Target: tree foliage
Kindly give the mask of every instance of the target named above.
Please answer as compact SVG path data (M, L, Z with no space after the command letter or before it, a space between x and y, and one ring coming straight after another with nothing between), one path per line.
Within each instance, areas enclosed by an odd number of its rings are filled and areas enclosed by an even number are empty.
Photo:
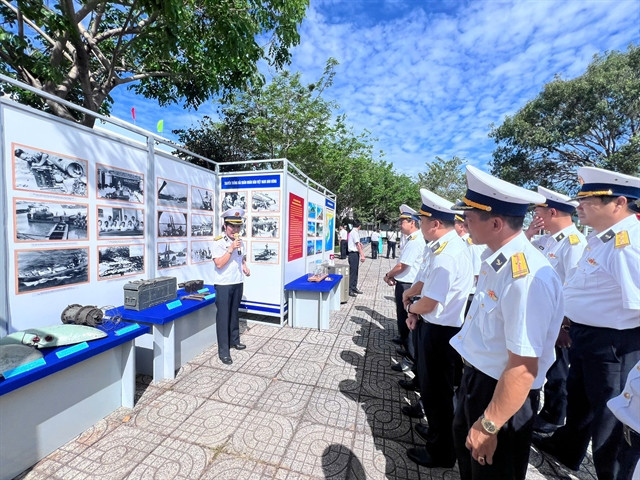
M297 27L304 17L309 0L114 0L63 0L53 3L36 0L0 1L2 28L0 35L0 71L51 94L82 105L92 111L108 112L111 104L110 92L118 86L127 85L137 93L158 100L162 106L182 100L187 106L197 107L214 94L225 95L234 90L262 86L263 80L256 63L264 58L278 69L289 62L289 48L300 42ZM80 120L87 125L93 125L93 118L82 118L57 103L49 101L45 104L35 96L21 93L22 100L66 118Z
M299 73L283 72L261 88L238 93L223 103L219 111L220 120L205 119L193 128L176 131L180 141L190 150L219 162L279 158L286 158L311 178L337 195L338 217L355 216L363 220L377 222L396 217L398 205L418 195L414 181L407 176L396 173L390 164L381 159L381 154L374 151L375 139L366 131L356 134L347 123L346 115L337 113L339 105L323 98L323 94L333 83L337 62L330 58L321 77L313 83L304 84Z
M631 45L626 52L613 52L600 56L596 55L584 74L572 80L562 80L559 76L546 85L541 93L513 116L507 117L502 125L493 129L490 135L498 145L493 153L492 172L508 181L529 187L541 185L566 191L576 190L576 169L581 166L595 166L638 176L640 169L640 47Z
M456 156L454 156L449 160L436 156L434 162L426 164L427 172L418 174L418 182L421 188L425 188L454 203L462 198L466 191L466 175L463 167L466 165L466 161Z

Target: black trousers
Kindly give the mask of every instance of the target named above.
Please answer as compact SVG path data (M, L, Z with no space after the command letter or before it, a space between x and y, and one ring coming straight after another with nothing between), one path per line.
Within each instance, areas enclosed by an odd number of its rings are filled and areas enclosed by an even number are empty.
M546 376L546 382L544 386L544 402L543 407L539 414L547 422L558 425L563 424L566 416L567 398L567 379L569 371L569 349L565 348L555 347L555 351L556 359L549 369Z
M396 308L397 326L399 334L403 342L405 349L413 356L414 350L412 342L409 341L410 331L406 323L408 315L403 305L402 298L404 291L411 287L411 284L407 282L399 282L397 281L395 285L394 294Z
M218 344L218 352L220 357L230 356L230 345L234 345L240 343L239 330L239 309L243 293L243 283L227 285L215 285L217 314L216 315L216 329Z
M346 240L340 240L340 257L341 259L345 259L347 257L348 241Z
M570 333L573 346L569 349L570 367L567 383L568 398L566 424L555 432L553 437L563 449L562 454L567 461L579 463L583 460L590 440L592 444L593 459L597 475L599 480L615 479L619 473L620 465L617 459L623 442L623 427L606 405L609 399L620 394L624 387L628 373L640 359L640 327L624 330L589 326L572 323Z
M395 260L396 254L396 242L392 241L387 241L387 251L386 258L390 258L390 252L392 252L392 258L394 258Z
M348 255L349 272L350 276L349 291L353 292L357 290L358 278L359 267L360 261L360 256L359 252L349 252Z
M484 412L492 397L498 381L471 366L465 365L460 387L457 392L457 403L453 425L454 444L462 480L525 480L528 463L533 425L539 402L540 390L531 390L524 404L498 432L498 443L493 459L493 464L482 466L471 457L471 453L464 445L470 428Z
M372 241L371 244L372 244L371 249L371 253L372 259L377 259L378 255L379 246L379 242L377 241Z
M454 391L455 378L461 376L457 372L462 370L462 361L460 356L454 348L449 344L449 340L460 331L460 327L451 327L432 324L421 320L422 325L418 332L418 339L419 351L417 363L422 404L427 418L429 437L426 446L431 456L440 460L445 463L454 462L456 457L453 443Z

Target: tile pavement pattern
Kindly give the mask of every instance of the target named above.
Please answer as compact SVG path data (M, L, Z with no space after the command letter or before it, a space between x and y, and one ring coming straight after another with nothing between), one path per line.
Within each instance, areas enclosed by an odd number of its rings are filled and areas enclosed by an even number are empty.
M414 400L414 395L399 388L396 381L403 377L388 368L398 360L391 339L395 334L393 291L380 280L395 260L369 258L361 267L360 287L365 293L349 300L339 311L332 314L329 331L283 328L254 323L242 325L242 342L247 345L246 351L232 351L234 363L230 367L220 363L215 345L180 369L175 380L151 385L149 377L138 377L137 401L133 409L121 408L19 476L19 480L148 479L221 479L236 480L273 479L281 480L306 479L430 479L459 480L458 469L427 469L416 465L406 457L405 449L422 442L413 429L415 421L400 414L400 407ZM596 479L590 456L578 473L568 471L532 448L527 479Z

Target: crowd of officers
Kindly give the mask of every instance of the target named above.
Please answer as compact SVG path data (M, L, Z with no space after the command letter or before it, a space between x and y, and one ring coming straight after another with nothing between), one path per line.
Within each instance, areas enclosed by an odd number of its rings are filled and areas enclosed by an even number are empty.
M399 229L408 238L396 264L384 277L384 281L395 288L399 353L412 361L414 378L399 380L402 387L420 392L420 402L403 407L403 413L428 421L414 426L425 444L407 450L408 458L425 467L453 468L457 460L462 479L525 479L531 443L571 470L578 470L591 441L597 479L626 480L640 478L640 263L639 178L592 167L581 167L578 172L581 188L575 199L541 187L535 193L504 181L468 165L466 195L457 205L425 189L420 190L422 205L418 212L403 204L400 209ZM594 229L586 239L573 223L572 216L576 210L580 223ZM530 207L534 205L534 220L525 232L522 223ZM544 386L544 406L538 403ZM393 369L405 371L404 362Z

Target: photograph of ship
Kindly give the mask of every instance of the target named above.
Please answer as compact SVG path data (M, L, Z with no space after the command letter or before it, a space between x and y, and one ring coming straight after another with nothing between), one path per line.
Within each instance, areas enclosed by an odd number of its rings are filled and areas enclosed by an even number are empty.
M158 205L167 206L186 209L188 206L188 185L178 182L171 181L161 178L157 178L157 199Z
M279 234L279 217L252 217L252 237L265 238L277 238Z
M275 191L254 191L252 195L252 210L258 212L263 211L278 212L280 211L279 198L279 192Z
M88 231L87 222L88 206L84 204L71 204L48 201L19 199L14 199L15 223L15 241L20 242L27 241L88 240Z
M322 253L323 249L323 241L321 238L320 240L316 240L315 245L315 254Z
M105 165L97 164L97 198L135 203L143 203L144 199L144 175L141 173L134 172Z
M252 262L257 263L271 263L275 264L279 263L279 247L277 243L266 243L255 241L251 243L251 258Z
M191 244L191 264L197 264L212 261L211 242L203 241L192 241Z
M186 265L187 261L187 242L176 242L172 243L157 243L157 269L164 269Z
M19 145L13 143L14 181L14 189L43 192L61 195L88 197L87 182L88 161L56 154Z
M213 211L213 199L214 191L199 187L192 186L191 199L191 209Z
M246 192L225 192L222 201L222 206L221 211L224 212L229 209L234 208L241 208L246 211Z
M191 236L213 236L213 216L207 215L191 214Z
M185 213L170 211L158 211L158 236L163 237L187 237L187 216Z
M98 247L98 259L99 263L98 276L99 280L142 274L144 273L144 245L124 245L120 246L114 246Z
M40 250L15 250L17 278L17 294L83 283L87 283L89 279L89 248L64 248L60 249Z
M307 236L311 237L315 237L316 235L315 230L316 232L316 222L314 221L308 221L307 224L308 225L307 230Z
M308 219L315 219L316 217L316 204L309 202L308 205Z
M118 237L116 238L140 238L144 237L144 210L139 208L99 205L97 208L97 223L98 239Z
M318 222L316 225L316 237L323 237L323 232L324 226L322 222Z

